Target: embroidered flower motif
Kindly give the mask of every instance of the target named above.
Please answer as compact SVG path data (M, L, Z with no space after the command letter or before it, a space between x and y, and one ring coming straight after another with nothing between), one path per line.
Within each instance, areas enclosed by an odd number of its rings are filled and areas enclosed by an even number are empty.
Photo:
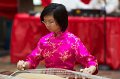
M60 58L63 62L67 60L71 55L72 54L68 54L68 50L63 53L60 53Z

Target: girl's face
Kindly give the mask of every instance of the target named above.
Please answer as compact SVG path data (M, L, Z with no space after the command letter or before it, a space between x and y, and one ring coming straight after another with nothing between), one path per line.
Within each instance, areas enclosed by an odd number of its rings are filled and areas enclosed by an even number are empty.
M44 21L43 22L48 30L52 32L55 32L56 33L61 31L60 27L55 20L53 16L54 15L47 15L44 17Z

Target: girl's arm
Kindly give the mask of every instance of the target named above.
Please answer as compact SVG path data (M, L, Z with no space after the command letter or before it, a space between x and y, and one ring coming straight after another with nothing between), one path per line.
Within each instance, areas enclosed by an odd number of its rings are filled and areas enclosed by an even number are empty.
M84 66L85 69L82 70L83 72L92 74L96 74L97 72L97 68L98 64L96 58L89 53L86 48L80 40L78 39L76 42L76 50L75 55L76 53L76 58L77 62L81 64L83 66Z
M36 68L39 63L43 58L41 52L42 54L42 51L40 41L37 46L32 52L32 53L28 55L25 61L21 60L17 63L17 67L19 70L30 69Z

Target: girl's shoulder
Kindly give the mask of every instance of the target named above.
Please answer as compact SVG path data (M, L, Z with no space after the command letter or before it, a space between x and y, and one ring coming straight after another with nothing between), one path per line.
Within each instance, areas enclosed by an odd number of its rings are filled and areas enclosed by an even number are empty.
M74 41L76 41L80 40L80 38L73 34L74 33L68 32L67 35L68 38Z
M48 40L52 35L52 33L50 33L40 38L39 42L44 42Z
M73 38L74 40L74 38L79 39L77 36L70 32L68 32L67 35L69 38Z

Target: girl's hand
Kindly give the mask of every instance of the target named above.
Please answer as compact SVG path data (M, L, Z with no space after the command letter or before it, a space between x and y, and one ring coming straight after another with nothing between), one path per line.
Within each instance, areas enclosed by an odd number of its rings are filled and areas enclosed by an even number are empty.
M81 69L79 70L84 73L93 74L95 72L96 68L95 66L90 66L89 68Z
M96 68L95 66L90 66L89 68L81 69L80 68L80 72L81 72L89 74L93 74L95 72ZM84 77L82 77L82 79L87 79Z
M19 62L18 60L17 67L18 70L23 70L28 69L28 67L29 63L22 60L20 60Z

